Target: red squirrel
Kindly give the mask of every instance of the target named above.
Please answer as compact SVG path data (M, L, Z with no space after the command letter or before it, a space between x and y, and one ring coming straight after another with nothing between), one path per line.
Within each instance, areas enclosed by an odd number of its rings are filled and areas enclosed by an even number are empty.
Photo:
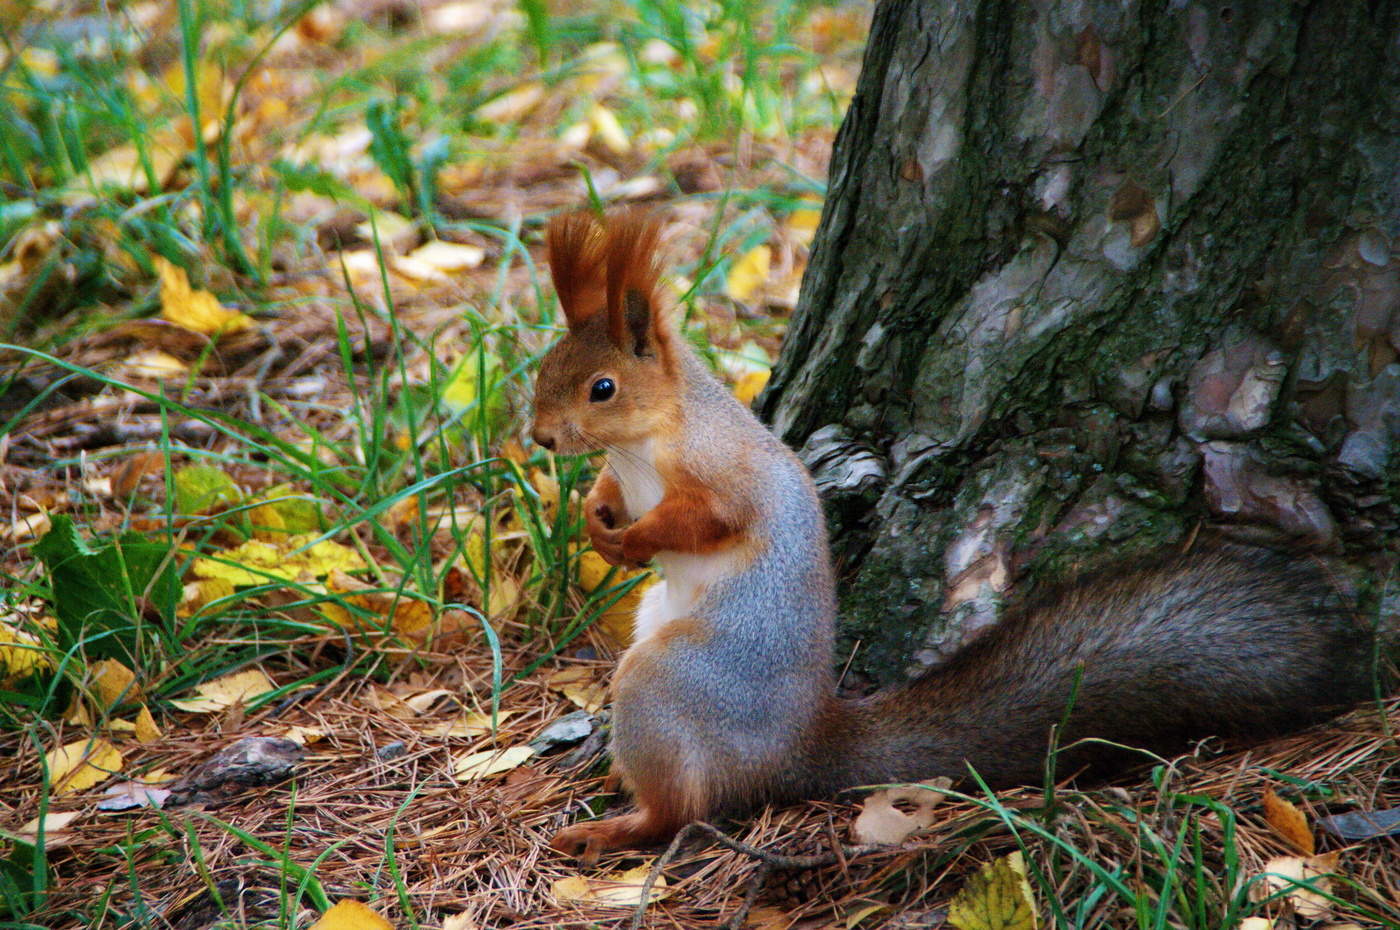
M658 224L642 215L573 213L553 219L546 234L552 278L567 322L567 334L543 357L536 385L534 438L542 447L567 456L606 450L607 462L583 504L592 546L612 565L657 565L664 579L647 590L636 613L635 637L612 678L614 771L637 800L635 812L569 825L552 839L556 849L592 859L604 850L658 844L690 821L770 803L818 797L859 785L967 776L970 766L993 787L1040 781L1053 728L1070 713L1059 739L1059 772L1113 764L1121 750L1075 741L1087 737L1167 752L1205 735L1266 735L1319 720L1367 695L1370 679L1371 636L1316 563L1240 546L1213 544L1151 560L1044 594L1014 612L946 664L903 686L853 701L836 697L833 670L834 584L823 514L810 476L800 461L718 382L669 321L659 283Z

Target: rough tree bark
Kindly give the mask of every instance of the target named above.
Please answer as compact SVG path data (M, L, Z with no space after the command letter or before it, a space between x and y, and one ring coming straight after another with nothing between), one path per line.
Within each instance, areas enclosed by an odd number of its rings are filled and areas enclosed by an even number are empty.
M888 0L877 8L859 86L835 145L829 195L792 326L760 412L816 471L846 578L843 621L860 671L879 681L936 660L994 617L1012 587L1183 539L1203 524L1381 560L1395 548L1400 479L1400 3L1352 0L1179 2Z

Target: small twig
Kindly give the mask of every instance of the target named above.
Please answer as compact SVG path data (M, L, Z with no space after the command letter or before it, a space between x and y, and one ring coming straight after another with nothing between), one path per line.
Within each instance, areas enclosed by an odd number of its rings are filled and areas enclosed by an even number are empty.
M768 876L775 869L766 863L761 863L752 876L742 904L726 924L726 930L740 930L749 913L766 883Z
M630 930L640 930L653 886L662 871L676 855L680 847L697 823L692 823L678 831L664 853L655 860L642 886L639 903L630 923Z

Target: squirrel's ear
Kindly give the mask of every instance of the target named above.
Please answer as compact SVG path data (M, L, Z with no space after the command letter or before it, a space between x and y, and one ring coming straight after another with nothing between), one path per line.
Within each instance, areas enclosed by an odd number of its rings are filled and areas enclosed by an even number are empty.
M606 240L606 289L610 340L621 350L640 356L658 356L668 362L671 354L671 334L662 317L657 259L660 225L654 218L632 210L609 219Z
M550 222L546 232L546 244L552 279L569 328L573 331L607 307L605 255L606 237L597 219L591 213L579 211L555 216Z

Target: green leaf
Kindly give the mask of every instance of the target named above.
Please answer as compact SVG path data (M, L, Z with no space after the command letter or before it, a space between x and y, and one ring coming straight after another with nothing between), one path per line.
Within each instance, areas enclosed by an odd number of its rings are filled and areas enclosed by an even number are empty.
M177 509L181 514L198 514L217 509L226 504L237 504L242 498L242 492L230 476L216 466L190 465L178 470L174 475Z
M54 606L59 625L59 644L66 650L86 640L89 655L116 658L136 668L141 625L149 605L168 623L172 622L182 590L171 546L131 531L100 546L85 543L69 515L54 515L52 529L34 547L35 554L43 560L51 576Z

